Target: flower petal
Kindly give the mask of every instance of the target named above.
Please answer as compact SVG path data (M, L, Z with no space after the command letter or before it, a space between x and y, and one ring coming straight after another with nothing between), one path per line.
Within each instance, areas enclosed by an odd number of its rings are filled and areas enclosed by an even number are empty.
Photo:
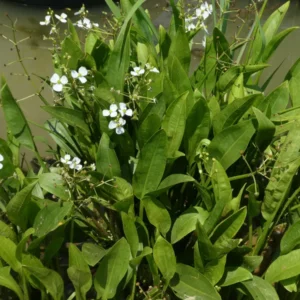
M67 14L63 13L62 12L61 17L65 19L66 18L68 17Z
M117 111L118 109L117 105L115 104L111 104L110 107L110 111Z
M126 115L131 117L133 114L133 113L132 109L128 109L125 114L126 114Z
M123 126L126 124L126 120L125 120L122 118L120 118L118 124L119 122L119 127L120 125Z
M80 77L77 79L79 79L82 84L83 82L83 84L87 82L87 79L84 77Z
M139 75L134 71L129 72L132 74L130 75L137 76Z
M64 76L66 75L62 76L60 80L63 85L64 83L64 85L68 83L68 80L66 76Z
M82 169L82 165L81 164L77 164L79 165L76 165L75 169L78 171L80 171Z
M73 162L77 164L79 164L81 160L80 158L76 157L74 157L72 161Z
M114 118L118 116L116 115L118 115L116 111L114 111L110 113L110 117Z
M3 155L0 154L0 161L3 161L4 159Z
M3 164L1 162L0 165L0 171L3 167Z
M119 135L124 133L125 131L126 130L122 127L117 127L116 129L116 133Z
M114 121L110 121L109 126L108 124L109 129L115 129L116 128L118 124Z
M158 69L155 67L151 69L150 72L156 73L160 73Z
M71 76L74 78L78 78L78 76L79 76L77 71L76 70L72 70L71 72Z
M103 116L107 117L108 116L110 115L110 111L108 110L103 110L103 113L102 111Z
M57 83L59 81L60 77L58 74L54 73L51 78L50 81L52 83Z
M61 92L63 89L63 85L61 84L54 84L53 86L53 90L57 92Z
M81 76L86 76L88 74L88 70L83 66L78 69L80 70L78 70Z

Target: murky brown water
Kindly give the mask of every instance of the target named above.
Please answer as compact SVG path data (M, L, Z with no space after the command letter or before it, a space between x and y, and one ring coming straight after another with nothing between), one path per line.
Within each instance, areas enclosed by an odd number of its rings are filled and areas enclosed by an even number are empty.
M14 19L18 20L17 25L19 30L18 39L26 38L29 34L32 38L20 44L23 57L36 57L36 61L32 59L23 61L29 72L37 74L41 76L50 76L53 72L50 53L46 48L50 46L48 41L43 41L42 36L47 33L48 29L39 25L39 21L43 20L45 15L46 9L42 8L37 8L10 3L10 1L0 1L0 23L10 24L5 14L7 13ZM31 81L33 85L29 84L27 78L22 75L23 71L18 63L14 63L4 68L4 64L8 64L17 59L15 50L12 51L12 46L7 40L0 38L0 73L6 77L16 99L21 99L35 93L37 89L32 85L40 86L41 82L33 76ZM300 55L300 31L294 31L284 42L273 57L270 63L274 64L274 68L283 60L285 60L280 70L273 79L272 86L273 88L279 84L289 69ZM40 107L42 104L38 97L32 97L20 102L21 107L28 119L34 123L42 125L47 116ZM166 5L166 0L148 0L145 5L152 16L156 25L162 24L166 27L169 22L169 13L163 10ZM282 29L292 26L300 26L300 14L299 1L293 1L281 28ZM96 21L102 10L108 10L103 4L89 9L91 18ZM285 1L275 0L269 0L270 4L265 17ZM5 137L6 130L2 112L0 108L0 137ZM32 124L32 130L35 136L47 136L43 130ZM228 37L233 36L236 29L237 24L233 22L229 22ZM0 33L12 37L11 30L0 25ZM52 99L52 93L50 89L45 89L44 96L48 99ZM237 6L241 8L245 7L247 0L237 0ZM38 145L42 152L46 149L46 146L38 141ZM271 67L264 76L268 76L273 72ZM196 50L194 58L195 62L199 60ZM211 33L212 25L210 20L209 27ZM201 38L195 42L200 42Z

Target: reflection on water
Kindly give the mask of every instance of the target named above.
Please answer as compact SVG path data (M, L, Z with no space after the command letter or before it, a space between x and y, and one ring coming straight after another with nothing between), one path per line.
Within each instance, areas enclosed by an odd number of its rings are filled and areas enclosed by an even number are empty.
M5 2L0 0L0 23L9 24L9 21L5 15L7 12L13 19L17 19L18 37L20 39L31 36L31 38L23 42L20 46L22 52L22 56L30 59L23 61L30 73L38 74L43 77L51 75L53 71L51 63L51 56L48 50L49 42L43 40L43 35L48 33L49 29L39 25L39 22L44 19L46 10L43 8L37 8L21 5L13 4L8 1ZM21 67L18 63L9 64L16 59L16 54L12 46L7 40L0 38L0 47L1 51L0 60L0 69L2 74L6 77L16 99L21 99L35 93L38 86L42 86L40 80L33 75L29 85L27 77L23 76ZM299 56L300 42L300 36L299 31L295 31L285 40L269 63L274 64L273 69L284 60L284 62L280 70L274 77L272 84L272 88L278 85L289 69ZM28 99L20 102L21 108L28 119L33 123L42 124L48 115L39 108L42 104L38 97L32 97ZM152 0L146 2L145 6L149 11L156 25L161 24L167 28L169 21L168 2L165 0ZM293 1L284 21L281 29L300 25L300 16L299 1ZM89 10L92 19L98 22L102 11L107 9L104 5L100 5ZM279 6L286 2L281 0L269 0L269 6L266 16ZM5 124L2 111L0 109L0 137L5 137ZM233 37L237 27L237 23L229 21L228 38ZM195 65L198 61L202 51L201 47L196 44L193 52ZM33 135L40 136L46 136L43 130L32 124ZM244 9L249 0L237 0L234 7ZM1 26L0 32L6 36L11 37L11 29ZM52 93L50 89L45 89L43 95L48 99L52 99ZM272 67L263 75L266 77L272 73ZM46 146L38 142L39 147L43 152ZM209 22L209 31L212 32L212 24ZM195 41L199 43L203 37L201 37ZM243 11L239 11L242 17ZM4 68L4 64L9 65Z

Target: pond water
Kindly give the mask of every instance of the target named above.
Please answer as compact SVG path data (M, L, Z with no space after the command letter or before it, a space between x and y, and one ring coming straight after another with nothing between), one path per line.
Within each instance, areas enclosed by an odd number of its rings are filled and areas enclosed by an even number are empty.
M27 58L24 63L29 72L43 76L50 76L54 72L51 63L51 56L48 50L49 42L43 40L43 34L47 34L48 29L39 25L39 21L44 19L46 8L25 6L7 1L0 1L0 24L10 25L6 13L14 20L17 19L18 39L24 39L31 35L31 38L21 43L20 46L22 56ZM35 93L37 87L41 86L41 82L37 77L32 76L29 84L28 80L23 71L19 63L11 63L17 59L16 53L11 44L5 39L0 37L0 47L1 51L0 60L0 67L1 73L6 77L9 84L16 99L20 100L20 104L23 111L26 116L32 123L31 127L35 136L47 136L43 130L33 124L42 125L48 115L39 107L43 104L36 96L23 100L23 99ZM270 62L274 67L284 60L279 72L277 73L272 82L271 88L276 87L281 81L289 69L300 55L300 31L294 31L285 41L278 50ZM168 4L166 0L150 0L146 2L145 6L149 11L156 25L162 24L167 27L169 20ZM292 0L290 8L282 25L282 29L292 26L300 26L300 9L298 0ZM107 11L107 7L104 4L89 8L91 19L100 23L99 18L102 11ZM265 18L276 8L285 2L281 0L269 0L269 5L265 14ZM0 137L5 137L6 130L2 112L0 107ZM195 63L199 61L202 49L196 45L193 51L193 59ZM10 38L12 37L12 33L10 29L2 25L0 27L0 33ZM229 22L229 29L228 37L233 36L236 29L237 23ZM235 6L243 9L249 0L237 0ZM46 89L43 93L44 97L51 99L52 95L51 89ZM43 153L47 147L42 142L38 142L38 146ZM265 74L266 77L272 73L271 68ZM211 33L212 24L208 24Z

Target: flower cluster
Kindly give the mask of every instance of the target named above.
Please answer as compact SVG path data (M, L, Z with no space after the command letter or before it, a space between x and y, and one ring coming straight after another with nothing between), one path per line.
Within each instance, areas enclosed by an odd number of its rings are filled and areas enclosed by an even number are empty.
M207 27L204 22L212 13L212 5L207 3L208 2L205 2L201 4L200 7L195 10L193 15L191 15L186 18L185 19L185 23L186 31L192 31L196 29L204 29L207 34L208 34Z
M126 120L123 117L127 116L132 117L133 113L132 109L128 108L126 104L124 103L119 103L119 107L115 104L111 104L109 110L103 110L103 116L108 117L108 116L116 119L110 121L109 126L108 124L109 129L115 129L115 132L120 135L120 134L124 134L125 130L123 126L126 124Z
M140 67L134 67L132 72L131 70L130 74L135 77L143 76L141 75L145 74L145 69ZM156 73L160 73L158 69L157 68L152 66L148 63L145 66L146 70L150 71L148 72Z
M5 161L4 160L3 154L2 156L0 153L0 170L3 168L3 164L1 162Z
M88 75L88 70L84 67L83 66L79 68L78 71L74 70L71 71L71 75L74 79L78 79L82 84L83 82L83 84L87 82L86 76Z
M69 154L67 154L59 160L65 165L69 166L70 169L74 169L78 171L80 171L81 170L83 166L80 164L81 160L77 157L74 157L72 160L71 157Z
M85 17L81 20L77 21L74 25L78 26L79 28L88 29L92 29L94 27L99 27L99 25L100 24L91 22L91 20Z

